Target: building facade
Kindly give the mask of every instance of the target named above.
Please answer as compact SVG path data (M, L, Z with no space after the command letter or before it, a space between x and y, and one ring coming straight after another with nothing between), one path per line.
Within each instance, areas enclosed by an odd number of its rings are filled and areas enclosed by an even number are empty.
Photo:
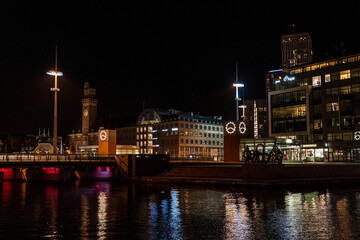
M221 117L214 117L202 116L198 114L186 113L173 109L168 110L156 109L146 109L138 116L137 126L122 128L117 128L118 143L125 144L133 143L136 138L136 144L140 149L140 154L168 154L172 159L183 158L199 158L215 160L222 160L223 156L223 129Z
M258 99L254 100L244 100L244 105L246 105L245 112L245 117L244 121L246 126L246 130L245 137L248 138L252 138L256 139L269 137L268 136L268 122L267 103L267 99Z
M304 159L316 161L349 161L360 160L360 54L346 56L294 67L288 69L274 75L268 79L269 90L267 94L268 99L269 137L287 138L302 141L301 150L297 149L299 155Z
M304 64L312 62L312 41L308 33L298 33L294 34L290 34L281 36L281 41L282 63L282 68L287 69L295 66Z

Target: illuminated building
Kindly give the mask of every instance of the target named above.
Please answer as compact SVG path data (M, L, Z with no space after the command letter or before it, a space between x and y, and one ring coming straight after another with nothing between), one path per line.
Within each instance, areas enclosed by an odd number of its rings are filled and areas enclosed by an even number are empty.
M360 127L360 54L355 54L293 67L283 71L269 72L266 79L268 103L269 131L269 136L274 137L301 140L301 149L288 150L297 152L303 160L314 161L345 161L360 160L360 139L359 135Z
M267 103L266 99L260 99L252 100L248 99L244 101L244 105L246 105L245 114L246 117L244 121L247 129L245 137L248 138L253 138L255 139L268 137L268 127L267 129L268 124L267 120L268 116L267 109Z
M221 117L214 117L202 116L198 114L186 113L173 109L168 110L156 109L146 109L139 115L136 126L130 127L118 128L117 131L118 144L133 144L136 140L136 145L140 147L140 154L168 154L173 158L207 158L213 160L221 160L223 156L223 129Z
M283 69L287 69L295 66L304 64L312 62L312 41L308 33L297 33L295 34L289 34L281 36L281 41L282 61L282 65Z

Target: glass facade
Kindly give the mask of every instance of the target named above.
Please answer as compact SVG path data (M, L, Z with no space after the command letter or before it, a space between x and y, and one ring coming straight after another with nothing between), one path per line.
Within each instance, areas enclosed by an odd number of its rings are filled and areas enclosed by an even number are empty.
M292 68L285 72L267 77L266 81L269 83L267 88L269 109L269 134L273 137L293 137L301 141L303 145L311 145L311 147L301 147L301 152L302 160L309 161L360 161L359 151L360 147L360 139L354 137L360 129L360 54L314 63Z

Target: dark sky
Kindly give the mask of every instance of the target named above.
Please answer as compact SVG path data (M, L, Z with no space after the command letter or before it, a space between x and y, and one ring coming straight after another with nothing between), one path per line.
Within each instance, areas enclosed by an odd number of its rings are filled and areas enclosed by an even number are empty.
M359 4L340 1L319 1L315 3L300 1L290 1L279 3L272 1L170 1L72 1L76 3L41 1L12 1L1 0L0 8L0 134L37 133L39 127L53 128L53 94L50 90L54 83L53 78L46 75L46 71L53 68L55 47L58 46L58 68L65 74L59 81L59 133L65 135L74 129L78 129L81 115L82 84L88 80L97 90L99 98L98 115L103 116L124 117L137 116L143 108L143 100L146 107L175 108L185 111L199 112L203 115L221 115L226 119L234 118L234 90L231 85L235 77L235 61L239 62L239 77L246 85L245 98L263 98L265 94L264 75L268 70L281 68L280 35L292 32L309 32L312 38L315 57L321 58L324 52L342 42L348 51L360 51L359 37L360 21L358 14Z

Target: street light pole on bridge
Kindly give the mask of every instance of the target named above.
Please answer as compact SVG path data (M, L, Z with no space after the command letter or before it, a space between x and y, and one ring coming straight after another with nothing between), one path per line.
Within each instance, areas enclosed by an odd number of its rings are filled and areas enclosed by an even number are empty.
M57 47L56 45L55 52L55 71L48 71L47 74L55 77L55 84L54 88L49 89L54 92L54 121L53 138L53 154L57 154L57 92L61 91L60 90L57 86L57 76L63 76L63 73L57 71Z

